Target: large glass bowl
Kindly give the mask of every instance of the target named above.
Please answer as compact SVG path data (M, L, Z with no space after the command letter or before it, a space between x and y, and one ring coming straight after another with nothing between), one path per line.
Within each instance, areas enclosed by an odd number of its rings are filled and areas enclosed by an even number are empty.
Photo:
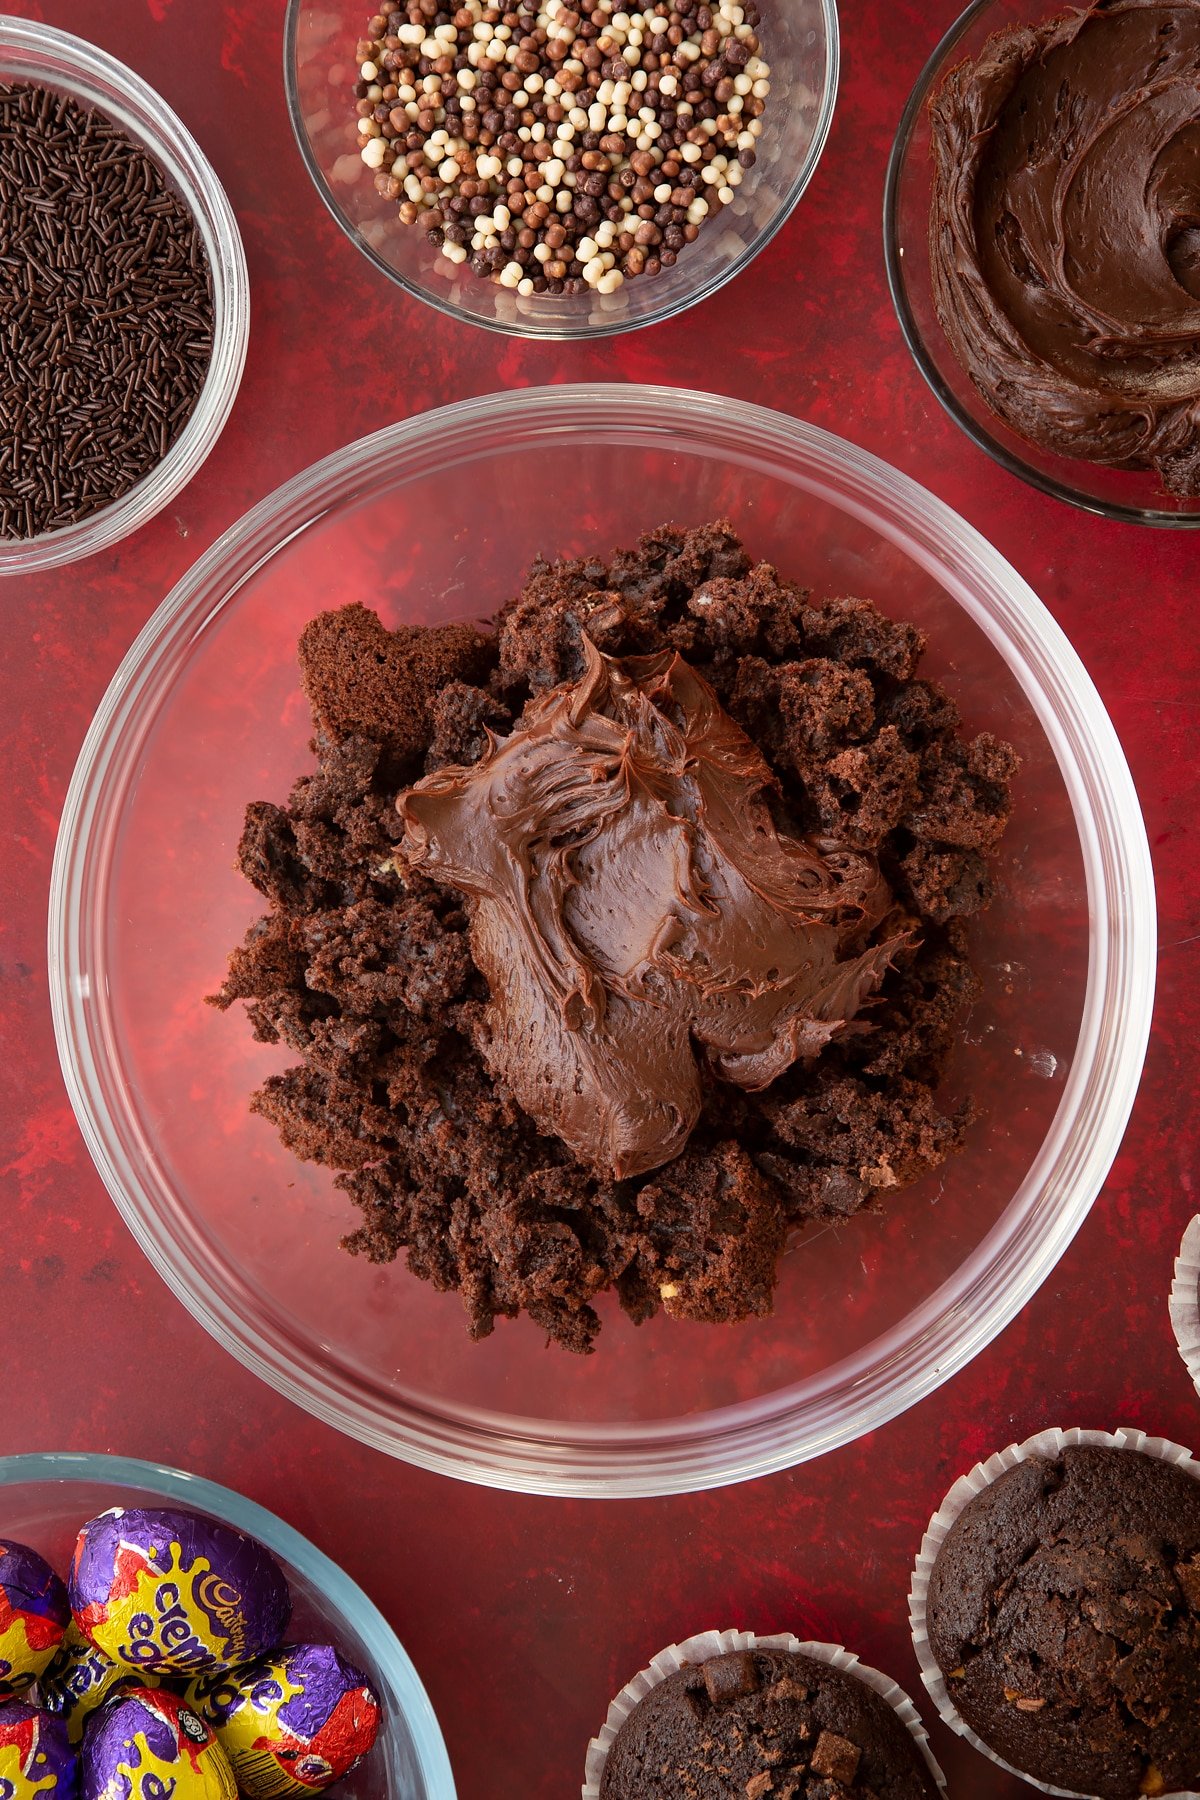
M358 1800L454 1800L455 1790L449 1762L434 1712L414 1667L386 1621L365 1594L337 1565L278 1517L239 1494L191 1474L139 1460L95 1454L53 1453L0 1457L0 1536L33 1546L65 1577L79 1527L108 1507L175 1506L203 1512L255 1537L269 1548L283 1567L294 1600L289 1640L331 1642L370 1679L380 1699L383 1716L379 1739L353 1779L331 1791Z
M712 395L616 385L568 386L474 399L403 423L344 449L280 490L222 538L165 601L128 654L91 727L65 805L52 884L49 961L56 1030L70 1095L100 1173L141 1244L184 1303L230 1350L289 1396L365 1441L424 1466L488 1483L543 1492L629 1494L697 1489L787 1466L865 1432L929 1392L984 1346L1044 1280L1085 1215L1112 1160L1134 1095L1148 1030L1154 971L1154 896L1144 828L1119 742L1077 655L1030 589L970 527L913 482L849 444L790 418ZM514 592L535 555L607 551L666 519L732 518L754 552L825 594L863 594L929 633L928 671L953 691L970 730L991 729L1013 742L1024 761L1001 863L1003 893L974 934L984 988L948 1082L948 1099L972 1093L982 1110L965 1149L934 1178L799 1246L785 1259L774 1318L721 1328L659 1318L637 1329L609 1304L597 1354L581 1359L548 1347L530 1321L501 1322L493 1339L470 1343L456 1297L341 1253L336 1241L358 1218L325 1171L295 1161L246 1105L252 1089L289 1058L253 1041L246 1021L203 1005L261 902L232 866L246 801L282 797L312 758L294 651L301 626L322 607L366 600L390 623L485 617Z
M195 475L216 444L235 402L244 367L249 335L249 276L238 226L226 194L204 152L164 100L127 66L81 39L41 23L0 14L0 83L30 83L66 92L119 125L157 161L190 210L202 235L210 266L214 312L213 352L202 390L186 426L165 457L128 492L77 523L19 541L0 540L0 575L23 574L58 566L95 553L132 533L164 509Z
M1055 453L1020 436L990 408L954 354L936 315L930 274L929 229L933 171L928 103L944 74L959 63L975 58L993 33L1059 15L1067 9L1053 0L973 0L937 45L921 73L904 110L891 153L885 185L884 246L888 280L899 323L920 372L956 424L1005 469L1044 492L1102 517L1155 526L1184 528L1200 526L1200 499L1181 499L1166 493L1155 472L1112 468Z
M730 203L658 277L630 279L613 295L522 296L474 275L467 265L456 267L435 252L419 227L401 224L395 204L381 200L360 158L354 113L355 47L371 14L370 0L288 0L285 29L284 72L290 114L300 151L320 197L357 249L408 293L461 320L498 331L535 338L578 339L602 337L668 319L711 294L747 266L784 223L812 178L831 125L838 80L838 24L835 0L763 0L763 52L773 72L757 159Z

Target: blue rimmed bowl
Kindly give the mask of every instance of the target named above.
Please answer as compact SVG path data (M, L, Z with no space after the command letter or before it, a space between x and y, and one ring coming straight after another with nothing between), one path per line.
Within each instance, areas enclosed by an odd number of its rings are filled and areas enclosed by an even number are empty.
M447 1753L433 1709L413 1664L386 1620L359 1586L314 1545L272 1513L234 1491L182 1471L134 1459L95 1454L47 1453L0 1457L0 1536L29 1544L65 1573L80 1524L106 1508L168 1505L203 1512L260 1540L281 1563L291 1588L294 1610L289 1636L330 1641L371 1679L380 1699L384 1721L376 1745L359 1770L333 1791L358 1800L455 1800L455 1788Z

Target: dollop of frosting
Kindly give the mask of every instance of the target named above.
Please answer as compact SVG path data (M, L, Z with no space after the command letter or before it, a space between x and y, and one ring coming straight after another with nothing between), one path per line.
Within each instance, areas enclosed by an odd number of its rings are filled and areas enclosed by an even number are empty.
M935 175L929 228L934 302L951 347L987 402L1019 433L1046 449L1104 464L1157 469L1168 489L1189 496L1200 488L1200 0L1103 0L1033 27L1015 27L990 38L978 58L949 71L930 102Z
M631 1177L666 1163L680 1153L702 1110L701 1064L748 1090L759 1089L845 1031L880 982L903 936L862 948L889 910L891 895L874 858L786 834L776 827L766 799L774 781L766 762L699 674L676 654L614 660L587 643L583 677L532 699L509 737L492 739L477 764L442 768L399 796L405 857L429 876L472 897L471 953L491 990L481 1050L493 1072L544 1132L557 1135L581 1161L612 1177Z

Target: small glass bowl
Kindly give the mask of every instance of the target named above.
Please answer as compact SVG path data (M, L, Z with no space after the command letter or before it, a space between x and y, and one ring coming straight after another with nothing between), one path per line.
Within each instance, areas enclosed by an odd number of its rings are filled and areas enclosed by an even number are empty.
M1002 467L1047 494L1105 518L1162 527L1189 528L1200 526L1200 498L1182 499L1167 494L1155 472L1114 468L1056 454L1022 437L992 410L957 359L943 331L934 306L928 240L933 171L928 101L945 73L959 63L977 57L987 39L996 32L1048 18L1065 10L1053 0L974 0L941 39L923 69L904 110L890 156L884 199L884 249L889 286L903 335L922 375L955 423Z
M0 1457L0 1537L31 1545L65 1576L79 1527L107 1507L174 1506L203 1512L261 1541L283 1566L294 1601L289 1641L332 1642L351 1662L367 1674L380 1699L383 1717L378 1741L349 1784L356 1800L456 1800L451 1768L433 1709L412 1663L391 1628L361 1588L315 1546L271 1512L235 1492L190 1474L139 1460L97 1454L43 1453Z
M241 382L249 335L249 279L243 247L233 211L214 170L189 132L161 97L128 67L82 39L40 23L0 14L0 81L43 85L67 93L117 123L158 161L197 220L209 259L215 315L213 353L207 376L191 418L168 454L127 493L80 522L25 540L0 540L0 576L44 570L88 556L128 536L165 508L196 474L224 429Z
M757 159L730 202L679 255L677 263L659 275L628 280L616 293L523 297L450 262L435 251L418 225L401 224L395 203L381 200L355 146L354 85L358 74L353 53L371 13L370 0L289 0L284 37L284 72L290 116L304 161L322 200L356 247L404 290L454 318L512 335L552 339L588 339L612 335L668 319L707 297L744 269L786 221L813 176L830 128L838 84L839 46L836 0L764 0L763 53L771 67L771 87Z
M136 1237L178 1296L226 1347L285 1394L361 1440L430 1469L514 1490L606 1495L691 1491L785 1467L867 1432L931 1391L989 1342L1046 1278L1088 1211L1116 1151L1141 1073L1154 987L1155 898L1144 824L1118 740L1090 680L1062 631L1015 571L960 518L902 474L840 439L785 416L714 395L631 385L560 386L478 398L402 422L339 451L266 499L210 549L159 608L125 658L91 726L65 803L50 893L49 980L59 1051L71 1100L100 1173ZM974 1095L982 1111L959 1155L879 1209L807 1236L783 1261L773 1317L717 1327L660 1317L635 1328L605 1294L597 1354L581 1358L551 1347L529 1318L500 1322L492 1339L471 1343L458 1297L337 1248L357 1216L327 1170L297 1161L248 1105L250 1093L295 1058L254 1040L247 1020L204 1005L263 903L234 866L246 802L282 799L311 763L311 723L295 664L300 630L321 609L366 600L390 626L487 617L516 592L536 556L606 554L669 519L692 523L729 516L753 553L824 595L863 594L927 634L926 674L948 687L970 732L992 730L1022 757L993 906L972 925L973 960L984 985L943 1086L945 1106Z

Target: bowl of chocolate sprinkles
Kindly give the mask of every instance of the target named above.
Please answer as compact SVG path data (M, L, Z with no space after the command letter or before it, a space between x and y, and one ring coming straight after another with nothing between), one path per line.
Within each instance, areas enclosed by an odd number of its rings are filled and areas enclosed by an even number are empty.
M1029 587L965 522L888 465L801 421L713 395L619 384L537 388L471 400L391 426L319 463L248 514L183 578L128 653L91 727L65 803L50 893L50 988L64 1077L90 1151L120 1211L173 1291L233 1354L305 1408L388 1453L474 1481L540 1492L613 1495L695 1490L789 1466L874 1428L936 1387L993 1338L1047 1277L1092 1204L1117 1148L1141 1070L1153 994L1155 901L1145 832L1118 739L1075 652ZM873 1039L848 1042L835 1080L765 1128L755 1109L773 1093L719 1083L676 1162L590 1198L564 1148L569 1120L532 1132L489 1095L467 1037L485 999L465 958L457 897L398 882L399 791L480 756L487 731L511 736L525 686L511 655L568 656L580 618L614 657L631 618L646 645L661 626L768 756L775 719L809 718L803 801L864 831L881 806L920 810L892 846L929 892L957 893L933 985L917 984ZM770 1307L725 1323L681 1311L677 1294L637 1323L616 1287L591 1288L593 1355L546 1342L557 1271L610 1244L604 1220L635 1232L634 1197L665 1255L704 1273L766 1205L746 1157L815 1199L777 1263ZM1001 739L1020 757L1006 826L986 869L990 905L974 906L969 795L987 771L965 746ZM938 1148L923 1092L932 1079L941 1120L964 1120L952 1151L906 1185L900 1140ZM261 1028L207 1004L243 943ZM352 659L319 700L318 759L308 698L341 619ZM973 976L948 1042L935 989L964 952ZM388 754L356 722L363 706L391 707L399 675L407 693ZM790 662L787 696L771 709L772 658ZM517 1311L501 1282L519 1276L535 1302ZM934 906L922 904L922 943L938 944ZM500 656L516 685L483 687ZM951 727L967 760L939 760ZM264 894L287 903L260 930ZM905 799L916 759L925 799ZM425 1206L433 1162L448 1177Z
M839 43L836 0L671 0L574 6L569 0L407 0L372 11L370 0L289 0L283 55L289 110L300 151L322 201L359 251L405 291L458 319L514 335L554 339L593 339L668 319L706 297L744 269L788 219L814 173L831 125L838 83Z
M0 15L0 574L26 573L79 559L121 539L158 513L192 478L215 444L236 398L249 338L249 287L244 255L233 212L212 168L180 120L138 76L96 47L48 26Z

